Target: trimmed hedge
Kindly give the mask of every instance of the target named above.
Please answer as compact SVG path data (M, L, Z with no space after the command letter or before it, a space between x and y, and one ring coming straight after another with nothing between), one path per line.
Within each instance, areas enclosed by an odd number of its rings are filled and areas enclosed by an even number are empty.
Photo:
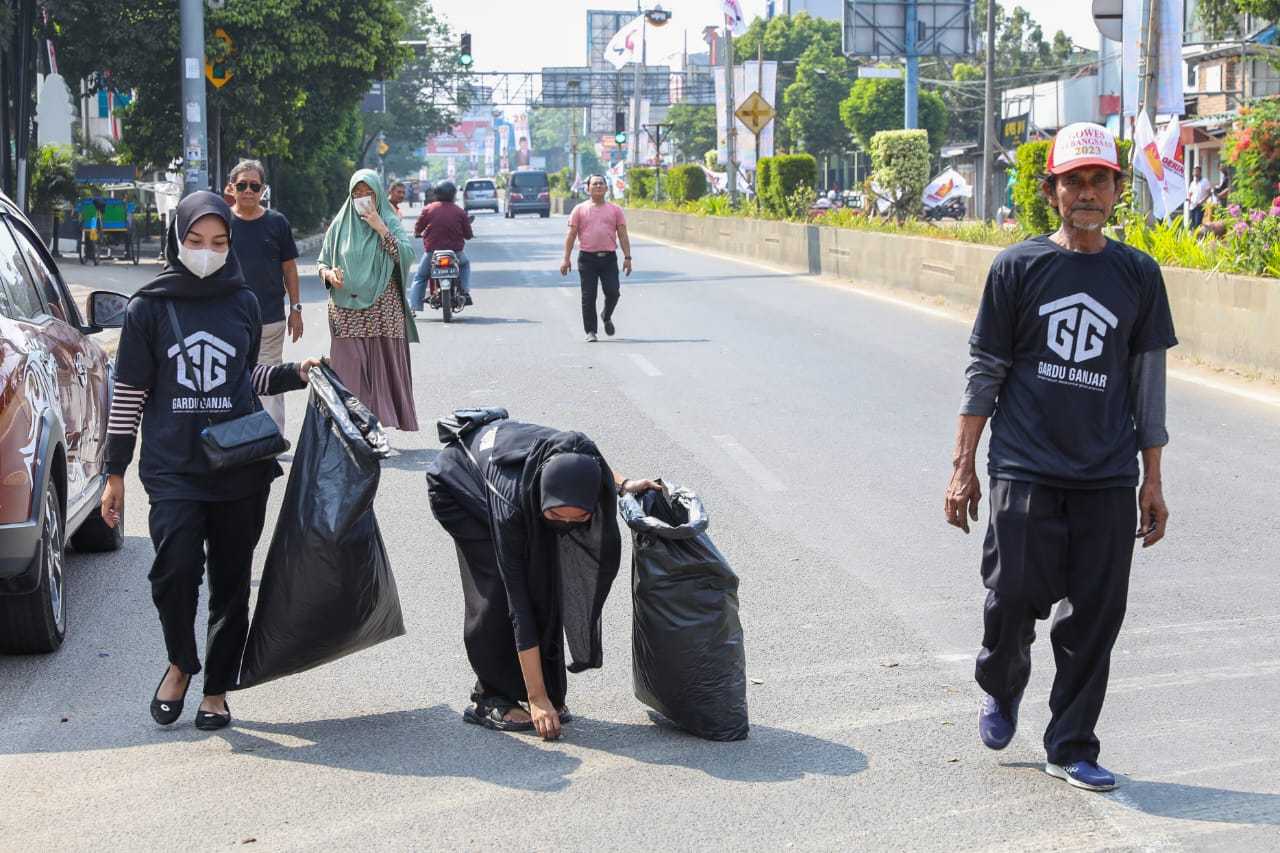
M1051 142L1046 139L1024 143L1017 148L1015 158L1017 172L1013 192L1013 198L1019 222L1024 231L1035 234L1047 234L1057 230L1061 219L1043 194L1042 185L1047 165L1047 158ZM1117 140L1119 161L1127 176L1132 148L1132 140Z
M790 212L787 208L790 199L802 185L812 188L817 186L817 161L812 155L805 153L761 158L757 166L757 192L761 202L767 211L776 216L787 216Z
M706 176L701 166L696 164L684 164L672 167L665 176L666 194L668 200L676 204L680 204L695 201L705 195L707 191L707 183Z
M874 179L884 193L894 200L894 216L900 220L905 216L919 214L922 204L923 189L928 185L930 174L930 151L927 131L915 130L878 131L871 139L871 153Z
M653 200L657 177L655 169L650 167L632 167L626 171L627 190L626 194L628 199Z

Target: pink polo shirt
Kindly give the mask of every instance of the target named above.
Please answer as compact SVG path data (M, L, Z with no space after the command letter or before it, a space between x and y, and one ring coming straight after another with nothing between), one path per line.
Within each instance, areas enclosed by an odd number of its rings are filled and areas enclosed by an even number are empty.
M598 206L589 201L576 205L569 217L570 227L577 227L579 247L581 251L592 252L612 252L616 250L616 238L618 228L626 224L622 209L614 204L606 202Z

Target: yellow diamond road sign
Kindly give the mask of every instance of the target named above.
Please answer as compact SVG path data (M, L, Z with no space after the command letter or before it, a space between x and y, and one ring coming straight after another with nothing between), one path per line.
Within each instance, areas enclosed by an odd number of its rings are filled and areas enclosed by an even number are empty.
M232 79L233 75L226 67L225 62L213 63L205 63L205 73L208 80L216 89L220 89ZM217 28L214 33L215 38L224 43L228 55L234 54L234 44L231 38L223 28Z
M752 92L735 112L736 117L754 134L759 135L772 119L777 115L771 105L757 92Z

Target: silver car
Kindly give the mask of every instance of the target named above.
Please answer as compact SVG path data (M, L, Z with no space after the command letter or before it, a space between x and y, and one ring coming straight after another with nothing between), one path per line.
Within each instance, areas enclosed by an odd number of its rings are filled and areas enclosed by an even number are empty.
M477 210L490 210L496 214L500 210L495 182L489 178L474 178L466 181L463 188L463 207L466 212Z

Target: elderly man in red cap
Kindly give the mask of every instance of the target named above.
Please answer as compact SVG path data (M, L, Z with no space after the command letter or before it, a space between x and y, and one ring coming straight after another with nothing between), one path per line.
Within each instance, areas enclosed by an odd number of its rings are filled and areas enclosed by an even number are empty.
M976 451L988 418L993 423L989 448L990 514L980 570L986 589L983 646L976 663L976 679L985 694L979 717L980 738L990 749L1004 749L1015 735L1020 701L1028 682L1035 623L1058 604L1050 635L1057 667L1049 699L1051 719L1044 738L1048 773L1084 790L1110 790L1116 778L1098 763L1100 745L1094 731L1104 703L1111 653L1124 617L1135 539L1148 548L1163 538L1168 513L1162 493L1161 456L1169 437L1165 428L1165 355L1177 342L1161 270L1150 256L1107 238L1102 231L1123 191L1123 173L1113 135L1100 125L1081 123L1063 127L1052 144L1041 189L1062 220L1056 233L1026 240L1001 252L991 266L973 331L951 480L944 499L947 522L968 532L970 519L977 521L982 491L975 464Z

